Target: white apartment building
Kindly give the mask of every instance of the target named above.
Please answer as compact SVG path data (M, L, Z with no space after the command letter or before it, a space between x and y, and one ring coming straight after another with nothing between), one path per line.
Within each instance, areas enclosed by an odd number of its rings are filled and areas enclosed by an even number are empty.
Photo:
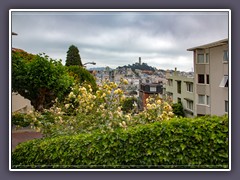
M172 99L173 103L176 103L181 102L183 106L184 112L186 117L193 117L195 113L195 108L194 104L195 104L194 85L194 77L191 75L182 73L177 71L177 69L176 68L173 74L168 73L170 72L168 70L166 73L167 83L165 86L165 94Z
M222 40L203 45L187 49L189 51L193 51L194 69L194 90L196 103L195 104L195 111L194 115L200 116L203 115L218 115L220 116L228 113L229 102L228 83L228 70L229 66L228 49L228 39L224 39Z

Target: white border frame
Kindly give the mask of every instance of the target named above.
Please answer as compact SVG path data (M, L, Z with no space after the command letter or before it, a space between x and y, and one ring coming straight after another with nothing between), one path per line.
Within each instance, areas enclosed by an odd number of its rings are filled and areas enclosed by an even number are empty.
M231 171L231 10L229 9L10 9L9 12L9 170L12 171ZM67 11L76 12L87 12L91 11L96 12L104 12L102 11L111 12L123 12L127 11L136 12L142 11L140 12L158 12L156 11L167 12L171 11L178 12L228 12L228 26L229 54L229 75L228 73L229 79L229 87L228 91L229 101L229 111L228 115L229 119L229 169L12 169L11 166L12 165L11 160L11 155L12 145L11 138L12 140L11 118L12 114L11 110L12 108L11 83L11 60L12 38L12 25L11 27L12 21L11 22L12 16L12 12L23 12L21 11L28 12L34 11L37 12L69 12Z

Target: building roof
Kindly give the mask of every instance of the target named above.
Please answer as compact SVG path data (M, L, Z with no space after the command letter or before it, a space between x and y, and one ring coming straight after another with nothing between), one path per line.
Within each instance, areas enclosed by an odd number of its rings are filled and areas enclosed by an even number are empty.
M228 44L228 38L224 39L218 41L203 45L187 49L187 51L193 51L197 49L203 49L210 48L223 45Z
M26 52L24 50L17 48L12 48L12 51L17 52Z
M162 86L162 83L142 83L139 85L148 86Z

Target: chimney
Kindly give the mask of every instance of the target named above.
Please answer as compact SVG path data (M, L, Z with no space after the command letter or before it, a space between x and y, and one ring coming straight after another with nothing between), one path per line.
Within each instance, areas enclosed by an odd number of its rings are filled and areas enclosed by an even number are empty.
M141 66L141 57L139 57L139 63Z

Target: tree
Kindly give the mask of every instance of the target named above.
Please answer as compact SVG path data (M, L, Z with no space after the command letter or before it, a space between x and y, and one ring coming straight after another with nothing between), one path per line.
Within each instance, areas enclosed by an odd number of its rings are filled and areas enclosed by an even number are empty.
M73 45L71 45L68 50L67 53L66 64L64 65L69 66L75 65L82 66L81 58L79 54L79 51L77 47Z
M177 102L179 103L175 103L172 105L173 111L173 112L176 116L183 117L185 116L183 107L181 102Z
M91 85L91 86L94 91L98 88L97 87L96 81L94 77L89 71L82 67L78 66L71 66L67 67L67 69L69 73L69 75L73 77L75 81L75 83L80 84L84 83L84 82L90 85Z
M30 100L32 105L36 110L41 111L45 108L48 108L52 106L53 102L56 98L63 99L65 95L70 91L70 88L73 83L73 77L69 76L65 66L62 65L61 61L54 60L50 58L45 54L41 55L35 55L29 54L25 52L12 52L12 91L18 93L24 97Z

